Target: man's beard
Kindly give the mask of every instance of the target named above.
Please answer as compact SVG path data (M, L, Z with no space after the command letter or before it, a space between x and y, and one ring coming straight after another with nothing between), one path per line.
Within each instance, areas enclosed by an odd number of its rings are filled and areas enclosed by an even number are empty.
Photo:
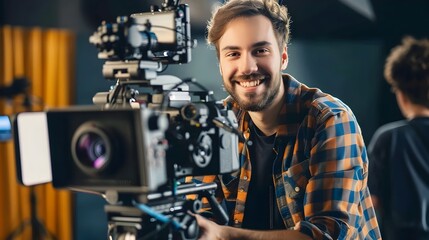
M269 87L266 92L264 92L261 98L261 101L257 102L244 100L248 99L252 100L255 96L256 98L256 93L246 93L245 95L245 99L240 98L240 96L234 91L232 87L226 87L225 85L225 88L232 98L237 102L241 109L248 111L257 112L265 110L268 106L270 106L278 94L280 90L280 79L278 83L276 86L269 86ZM269 83L265 82L261 84L273 84L273 82L271 78Z

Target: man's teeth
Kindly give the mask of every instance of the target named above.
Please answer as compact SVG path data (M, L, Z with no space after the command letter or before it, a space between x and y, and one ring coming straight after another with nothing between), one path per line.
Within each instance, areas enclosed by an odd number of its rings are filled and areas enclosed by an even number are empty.
M249 81L239 82L240 86L245 87L254 87L260 85L261 81L262 80L256 80L254 81Z

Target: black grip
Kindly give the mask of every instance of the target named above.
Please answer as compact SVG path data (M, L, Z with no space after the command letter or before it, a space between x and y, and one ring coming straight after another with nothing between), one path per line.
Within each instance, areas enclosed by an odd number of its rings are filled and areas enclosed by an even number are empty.
M212 209L214 216L218 223L222 225L226 225L228 223L229 219L228 215L217 201L215 196L207 191L204 193L204 197L206 197Z

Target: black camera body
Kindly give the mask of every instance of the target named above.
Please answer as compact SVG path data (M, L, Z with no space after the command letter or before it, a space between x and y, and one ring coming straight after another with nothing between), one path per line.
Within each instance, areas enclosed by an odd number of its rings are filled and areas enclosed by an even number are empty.
M238 139L237 135L215 125L212 120L238 125L231 110L222 109L213 102L200 102L187 104L167 113L156 111L149 108L135 109L130 108L104 109L92 106L50 110L46 112L48 129L49 142L52 170L52 181L55 188L69 188L105 192L109 190L127 193L147 193L154 192L170 182L169 180L189 176L214 175L228 173L239 169L238 156Z
M171 118L169 129L165 132L169 142L169 147L167 151L167 161L171 160L172 163L169 170L169 176L177 178L185 176L191 176L214 175L228 173L238 170L239 166L238 159L238 135L216 125L214 121L230 124L234 127L239 127L234 115L231 110L224 109L212 102L199 102L184 105L178 110L181 113Z
M165 115L159 115L148 109L130 109L102 110L92 107L73 107L65 109L59 109L47 111L47 119L52 170L52 182L55 188L68 188L96 191L116 190L120 192L141 193L156 191L158 187L167 182L167 172L166 151L168 146L164 136L168 126L168 121Z

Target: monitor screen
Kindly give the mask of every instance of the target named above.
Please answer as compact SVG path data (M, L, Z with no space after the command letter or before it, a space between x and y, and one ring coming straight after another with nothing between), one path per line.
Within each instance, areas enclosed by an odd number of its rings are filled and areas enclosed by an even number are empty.
M11 139L12 132L11 128L11 124L10 119L9 117L4 115L0 115L0 141L6 141Z

